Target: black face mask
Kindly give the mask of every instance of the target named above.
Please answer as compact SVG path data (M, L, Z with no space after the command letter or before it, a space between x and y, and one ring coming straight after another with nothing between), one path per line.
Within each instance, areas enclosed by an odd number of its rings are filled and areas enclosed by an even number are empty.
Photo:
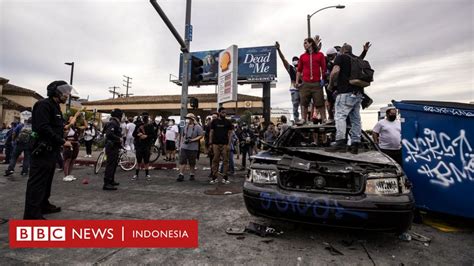
M395 121L396 119L396 115L388 115L387 118L389 121Z

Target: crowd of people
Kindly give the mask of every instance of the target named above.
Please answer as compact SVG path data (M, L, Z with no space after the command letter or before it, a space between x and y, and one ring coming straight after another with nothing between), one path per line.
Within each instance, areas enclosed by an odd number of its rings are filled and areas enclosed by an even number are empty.
M165 161L177 161L179 168L176 181L183 182L188 174L190 182L195 180L196 161L205 153L209 159L209 183L214 184L220 182L227 185L231 182L229 178L235 171L245 169L250 156L272 145L280 134L288 128L288 118L282 115L276 125L270 121L260 121L260 116L254 116L248 124L243 121L230 121L225 108L221 107L216 112L211 114L203 121L190 112L186 115L184 124L180 129L173 119L154 120L145 112L138 116L126 118L122 110L114 109L109 120L101 132L105 138L105 153L107 157L104 178L103 190L116 190L120 184L115 181L115 173L119 160L119 154L121 149L134 151L137 161L135 172L131 180L139 179L140 171L144 171L145 180L152 180L149 172L150 152L153 145L159 147ZM72 87L64 81L55 81L47 86L48 98L39 101L33 106L32 118L22 124L12 125L10 141L15 144L6 146L6 160L9 164L5 176L13 174L18 155L24 152L22 175L29 175L26 194L24 219L44 219L43 214L58 212L62 209L49 202L52 181L55 170L58 166L64 170L64 181L71 181L76 179L72 173L74 163L78 156L80 144L83 140L86 147L86 157L92 157L92 145L100 130L91 122L87 122L81 111L64 119L59 106L70 96ZM290 91L294 121L298 125L304 125L312 122L317 124L334 123L337 131L334 145L327 147L325 151L358 153L358 146L361 140L361 125L360 108L365 95L363 87L358 87L350 83L352 49L349 44L331 47L325 55L321 52L321 41L318 37L305 39L303 44L305 51L301 56L292 58L292 64L288 63L280 49L278 41L275 45L281 59L291 79ZM393 108L387 111L387 119L378 123L374 129L374 139L383 151L401 164L400 135L400 124L396 122L397 110ZM363 47L363 51L359 58L365 57L370 46L368 41ZM347 124L351 126L349 148L346 133ZM241 168L236 170L235 159L241 159Z

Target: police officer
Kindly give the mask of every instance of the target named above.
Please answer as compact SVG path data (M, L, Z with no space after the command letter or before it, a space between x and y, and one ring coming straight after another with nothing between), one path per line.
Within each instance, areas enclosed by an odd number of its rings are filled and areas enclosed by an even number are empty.
M120 149L122 145L122 135L121 130L120 121L123 115L123 111L119 109L114 109L111 114L110 120L105 129L106 140L105 151L107 157L105 173L104 177L104 181L103 190L117 190L119 183L114 180L115 176L115 172L118 164L119 159L119 155Z
M33 106L32 117L32 129L33 133L32 138L33 142L31 158L30 173L27 184L25 206L24 219L46 219L42 216L46 214L60 212L61 208L54 205L49 202L53 177L54 175L57 157L61 146L70 147L71 143L64 140L63 135L64 121L59 104L65 104L73 88L64 81L55 81L47 86L47 94L48 98L39 101Z

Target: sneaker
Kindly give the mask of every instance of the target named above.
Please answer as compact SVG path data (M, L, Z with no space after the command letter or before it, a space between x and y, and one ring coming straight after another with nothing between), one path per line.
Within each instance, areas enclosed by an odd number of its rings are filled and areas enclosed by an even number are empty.
M12 170L6 170L4 176L9 176L13 174L15 172Z
M152 180L150 175L146 175L146 179L147 181L151 181Z
M138 175L134 175L131 180L134 181L136 181L138 179Z
M211 179L209 183L212 184L216 184L218 182L217 179Z
M227 178L223 178L221 182L224 184L230 184L230 182Z
M175 181L180 182L184 181L184 175L180 174L179 173L177 180Z
M194 175L190 175L189 181L190 180L191 181L195 181L195 176Z
M70 177L73 181L76 180L78 179L76 178L72 175L70 175Z
M360 146L359 143L355 142L354 144L353 142L349 148L349 151L353 154L358 154L359 146Z
M329 152L346 152L347 148L346 145L346 141L344 140L340 141L336 141L336 143L334 145L324 149L326 150L324 151Z
M64 176L63 181L68 182L74 181L73 180L70 175L69 175L65 177Z
M110 184L105 185L103 186L103 190L109 190L111 191L116 190L118 189L114 186Z

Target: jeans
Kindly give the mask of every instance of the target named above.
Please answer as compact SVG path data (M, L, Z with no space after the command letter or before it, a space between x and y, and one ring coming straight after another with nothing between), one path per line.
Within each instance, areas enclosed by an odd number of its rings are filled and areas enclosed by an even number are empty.
M335 110L336 136L336 141L339 141L345 139L346 132L347 126L346 122L346 118L349 117L351 122L351 128L350 132L351 138L351 143L360 143L361 135L361 121L360 110L362 98L362 94L342 93L337 96L335 104Z
M243 168L246 168L246 162L248 156L249 160L252 153L252 146L248 145L246 145L241 147L241 155L242 153L241 163Z
M300 106L300 99L299 92L296 90L292 90L294 91L290 91L291 95L291 100L293 108L293 113L294 119L295 121L299 119L299 113L298 109Z
M213 156L212 167L211 172L212 170L212 176L214 179L217 178L217 174L219 169L219 163L222 156L223 164L223 172L224 177L226 177L228 173L229 167L229 163L230 149L229 145L221 144L214 144L212 145L213 149Z
M235 173L234 155L234 152L232 151L230 151L229 156L229 171L231 174ZM220 165L219 172L222 173L223 173L223 169L224 167L223 163L221 164Z
M93 140L88 140L90 141L85 141L86 150L86 154L89 155L93 154L92 153L92 148Z
M24 155L22 168L22 173L26 174L29 172L30 162L30 152L29 145L27 144L16 144L13 153L8 167L8 171L13 171L16 165L17 159L21 155L22 151Z

